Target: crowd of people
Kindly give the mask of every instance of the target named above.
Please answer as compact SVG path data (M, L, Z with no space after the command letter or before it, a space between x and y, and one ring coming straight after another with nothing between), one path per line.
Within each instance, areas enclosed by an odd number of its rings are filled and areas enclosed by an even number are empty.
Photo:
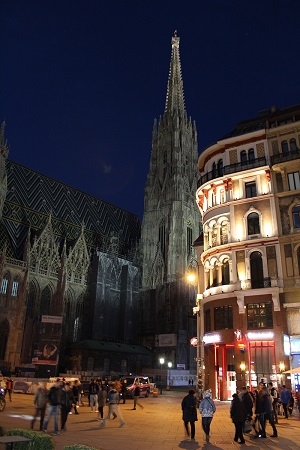
M61 431L66 431L66 425L69 413L79 414L78 407L83 406L82 397L84 395L82 386L79 380L75 380L72 384L68 382L64 379L58 379L48 391L46 382L39 386L34 396L33 403L35 407L35 411L31 423L31 429L34 429L35 423L39 417L39 430L47 433L48 425L52 415L54 419L54 435L59 435ZM120 381L108 382L108 380L94 379L92 378L88 386L88 404L90 411L98 413L97 420L101 421L101 427L105 427L108 420L117 418L118 417L120 421L120 427L124 427L125 423L119 405L121 401L125 404L127 390L126 379L121 385ZM140 391L137 382L134 391L134 407L131 409L135 410L137 405L143 409L143 405L138 402ZM104 418L104 407L108 405L108 413ZM61 421L59 430L59 416Z
M244 435L254 430L254 438L266 438L266 427L268 422L272 429L272 433L269 437L276 438L278 434L276 426L278 423L278 415L282 415L286 420L293 412L295 399L290 389L287 389L284 384L281 388L279 393L271 381L267 384L261 381L256 389L252 392L249 386L245 386L236 393L233 394L230 409L230 416L235 428L234 441L242 444L245 443ZM198 400L194 389L190 389L188 395L184 397L181 404L183 416L182 417L184 424L187 439L195 440L195 422L198 421L197 407L202 417L202 428L205 434L207 444L210 438L210 428L213 417L216 410L216 405L212 399L210 390L205 391L202 401ZM300 391L296 393L297 407L300 414Z

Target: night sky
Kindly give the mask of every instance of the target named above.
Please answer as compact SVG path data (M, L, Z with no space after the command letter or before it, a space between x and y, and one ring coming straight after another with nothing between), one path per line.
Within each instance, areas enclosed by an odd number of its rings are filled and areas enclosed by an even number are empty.
M180 51L187 113L197 122L199 152L229 131L240 121L256 116L259 111L275 105L280 108L300 103L300 0L196 0L192 1L146 0L0 0L0 31L1 53L0 84L0 121L6 120L6 137L10 146L9 159L136 214L142 218L144 189L150 159L153 120L163 114L171 52L171 38L175 29L181 38Z

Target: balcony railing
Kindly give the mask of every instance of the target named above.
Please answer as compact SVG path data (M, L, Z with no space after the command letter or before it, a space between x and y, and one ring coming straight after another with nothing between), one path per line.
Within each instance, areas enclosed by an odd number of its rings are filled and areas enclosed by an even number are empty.
M259 167L267 165L265 157L261 157L249 161L241 162L225 166L221 169L219 168L215 170L208 172L201 176L197 183L198 188L203 184L216 178L221 177L234 173Z
M289 152L281 153L271 156L271 163L272 165L277 164L283 162L289 161L300 158L300 149L296 149Z

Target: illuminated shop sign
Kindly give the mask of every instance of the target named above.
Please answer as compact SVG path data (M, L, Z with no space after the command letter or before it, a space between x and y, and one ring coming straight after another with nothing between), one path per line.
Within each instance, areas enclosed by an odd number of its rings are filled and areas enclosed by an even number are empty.
M203 341L205 344L216 343L221 341L221 339L220 335L216 334L212 335L204 335L203 337Z
M291 336L290 343L290 353L293 354L300 354L300 340L299 338L295 339L294 340Z
M269 340L274 338L274 333L270 331L271 332L250 332L247 334L248 340Z
M283 344L284 354L285 356L289 356L291 355L291 351L290 340L289 336L284 334L283 337Z

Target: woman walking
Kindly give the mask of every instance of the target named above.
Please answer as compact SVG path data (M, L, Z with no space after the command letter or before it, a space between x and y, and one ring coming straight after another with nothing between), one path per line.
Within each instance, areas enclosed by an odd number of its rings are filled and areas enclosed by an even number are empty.
M183 398L181 405L183 413L182 417L184 422L186 433L186 435L191 437L191 441L195 441L195 421L197 421L198 420L197 415L197 401L195 397L195 391L194 389L190 389L188 395ZM190 431L189 428L189 423L190 425Z
M204 397L200 404L199 409L202 416L202 427L204 432L206 436L206 442L209 443L210 433L210 427L213 417L214 414L216 410L216 406L211 398L211 393L208 389L204 395Z

